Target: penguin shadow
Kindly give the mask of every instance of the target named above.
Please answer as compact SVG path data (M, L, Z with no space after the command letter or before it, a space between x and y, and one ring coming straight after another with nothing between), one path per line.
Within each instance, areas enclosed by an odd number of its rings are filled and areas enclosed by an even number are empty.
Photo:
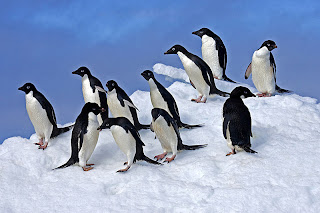
M267 140L268 142L271 134L272 136L272 132L271 129L266 127L252 126L252 133L253 137L251 137L251 148L259 153L259 148L261 148L265 147L266 144L267 146Z

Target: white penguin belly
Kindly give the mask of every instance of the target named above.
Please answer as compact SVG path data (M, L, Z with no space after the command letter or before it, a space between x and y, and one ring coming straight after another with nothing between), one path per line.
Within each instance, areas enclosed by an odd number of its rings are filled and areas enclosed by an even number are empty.
M256 52L255 52L252 58L251 68L252 70L252 80L255 86L259 92L264 93L268 93L273 94L275 91L275 80L273 70L270 64L269 56L261 57L256 56Z
M147 82L149 82L150 90L150 96L152 104L154 108L160 108L165 110L172 116L168 107L168 106L167 102L165 102L156 85L153 80L154 79L151 79Z
M115 90L115 89L110 92L108 92L108 97L107 101L108 105L109 108L111 113L112 113L113 117L125 117L133 124L134 124L133 117L130 111L130 110L129 106L125 103L124 108L121 104L117 97Z
M97 120L97 116L91 112L90 112L88 116L89 117L88 121L87 132L88 133L84 134L83 143L81 148L79 152L79 165L84 167L91 156L96 146L98 139L99 135L99 131L97 129L99 126L99 124Z
M160 117L157 118L156 121L152 121L152 126L158 139L160 142L162 147L165 152L173 152L173 154L176 154L177 152L178 138L174 129L172 126L168 126L168 125L164 118L160 116Z
M47 142L50 138L53 128L53 126L48 118L45 108L44 110L41 105L37 100L37 99L33 97L33 93L32 91L27 94L26 95L26 108L30 119L34 127L36 133L39 139L44 138Z
M192 82L196 88L200 95L209 96L210 87L209 86L205 81L202 75L202 73L201 71L195 63L183 54L179 52L178 51L178 56L179 56L186 72Z
M114 125L110 128L112 133L112 134L116 143L122 152L128 156L129 155L133 156L134 158L136 151L136 143L135 138L131 135L130 131L126 132L121 126Z
M203 35L202 38L202 57L204 61L208 64L213 74L213 76L217 77L218 79L222 79L223 72L223 68L220 65L219 60L218 51L216 48L216 43L214 39L213 38L206 35Z

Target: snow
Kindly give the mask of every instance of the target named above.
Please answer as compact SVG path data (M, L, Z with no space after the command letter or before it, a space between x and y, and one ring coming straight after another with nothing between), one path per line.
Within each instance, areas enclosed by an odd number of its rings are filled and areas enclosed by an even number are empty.
M222 134L222 108L226 98L217 96L209 99L206 104L197 104L189 100L197 96L197 92L189 83L183 70L160 64L155 64L154 71L159 74L167 75L175 81L168 89L175 98L180 111L182 121L191 124L204 124L204 127L190 130L181 130L181 136L184 144L209 144L206 148L193 151L181 151L174 161L162 166L152 165L145 162L137 162L125 173L115 173L119 169L124 168L125 156L116 145L109 130L103 130L100 134L98 144L88 163L96 163L93 170L85 172L77 165L58 170L51 170L69 160L71 150L70 143L71 131L51 140L47 149L43 151L38 149L33 143L38 142L35 133L29 139L18 137L8 138L0 147L0 188L1 196L0 200L1 212L170 212L320 212L320 165L319 161L320 115L320 106L315 99L294 94L275 95L269 98L249 98L244 100L251 113L253 128L252 148L259 154L239 152L235 155L224 156L230 151ZM139 116L142 123L150 123L152 107L148 91L137 91L130 97L140 110ZM145 144L144 151L147 156L152 157L163 152L160 143L149 130L141 130L140 134ZM252 92L257 92L255 89L243 84L236 84L216 80L217 88L229 92L238 85L247 86Z

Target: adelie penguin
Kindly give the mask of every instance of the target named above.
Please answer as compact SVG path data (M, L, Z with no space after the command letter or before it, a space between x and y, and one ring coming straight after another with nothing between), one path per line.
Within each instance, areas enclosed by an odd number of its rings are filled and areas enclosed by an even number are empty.
M191 145L191 146L183 144L182 141L179 131L178 125L176 123L174 119L170 116L168 112L162 109L158 108L154 108L151 112L152 116L152 129L155 133L160 142L162 147L164 151L162 154L155 156L155 159L160 160L161 160L166 156L168 152L172 152L172 156L170 158L166 158L164 162L170 162L175 159L176 155L177 155L177 151L184 150L195 150L207 146L207 144L203 145Z
M54 110L52 106L42 93L40 93L32 83L27 83L22 86L23 87L17 88L25 93L26 103L26 108L30 119L34 127L37 136L40 142L34 144L39 145L39 149L45 149L48 145L49 140L71 129L74 125L68 127L60 128L57 127L56 118Z
M149 70L146 70L140 74L148 81L150 88L150 96L152 104L154 108L161 108L165 110L173 117L177 124L179 128L188 128L188 129L197 127L201 127L203 125L192 125L186 124L182 122L181 121L178 108L174 98L173 97L166 89L166 88L157 81L154 76L153 72Z
M91 156L96 146L98 139L99 135L99 131L97 129L99 126L97 119L98 114L105 111L105 109L98 106L98 104L89 102L84 105L81 112L77 118L72 132L71 143L71 156L69 160L64 164L56 168L57 169L64 168L72 165L78 162L85 172L93 169L92 164L87 164L87 162Z
M115 80L111 80L107 82L106 86L108 89L108 98L107 100L108 106L114 118L115 117L125 117L129 119L131 123L133 123L137 130L145 129L149 129L151 125L144 125L140 123L138 119L137 112L138 108L135 106L130 98L122 88L118 86L117 82L113 81ZM97 89L103 92L106 92L103 88L97 87Z
M183 46L179 45L175 45L163 54L178 54L179 57L189 78L191 83L198 92L200 96L196 99L192 99L191 101L200 102L205 103L209 95L213 95L217 94L224 97L229 95L229 93L224 92L217 89L215 85L214 78L212 72L210 68L202 59L195 55L187 51Z
M245 75L246 80L252 72L252 80L255 86L260 93L258 96L261 97L269 97L276 92L283 93L290 92L289 90L283 89L279 87L276 83L276 67L275 60L271 51L277 47L274 41L268 40L263 43L259 49L255 51L252 57L252 61L247 68Z
M223 133L224 137L227 141L227 144L232 151L226 155L228 156L232 154L236 154L236 151L241 151L243 150L250 153L255 153L257 152L251 149L250 137L252 137L251 124L251 118L250 113L248 109L243 102L241 98L255 97L255 95L251 93L251 91L245 87L239 86L232 91L229 99L226 100L223 107Z
M92 103L96 103L101 107L105 109L105 112L99 114L98 119L98 121L100 125L102 124L104 119L108 118L108 111L107 98L105 93L100 91L95 87L97 86L103 88L102 84L101 83L97 78L93 76L87 67L81 67L77 69L78 70L72 72L72 74L76 74L81 76L82 78L82 87L83 95L85 103L91 102Z
M191 33L200 37L202 41L202 56L203 60L207 63L211 70L213 74L213 77L217 79L222 79L230 82L237 83L232 80L226 76L225 71L226 71L227 59L227 53L226 48L223 42L220 37L207 28L203 28L199 30Z
M160 165L161 164L149 158L144 154L143 149L144 144L142 141L138 132L131 122L127 118L123 117L118 117L116 118L110 118L106 119L102 125L97 129L99 130L106 129L110 128L115 141L119 147L122 152L127 156L127 162L125 162L126 168L118 170L117 172L124 172L128 170L131 166L134 163L138 160L143 160L147 162L152 164L156 164Z

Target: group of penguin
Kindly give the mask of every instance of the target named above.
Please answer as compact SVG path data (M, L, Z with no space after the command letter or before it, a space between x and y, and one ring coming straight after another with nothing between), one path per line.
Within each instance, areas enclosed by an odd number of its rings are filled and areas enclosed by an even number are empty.
M74 125L58 128L54 111L52 106L42 93L40 93L32 83L27 83L18 89L25 92L27 112L40 142L34 143L44 150L48 145L49 140L73 128L71 139L71 157L67 162L56 168L64 168L77 163L86 171L91 170L93 165L87 163L96 146L100 131L104 129L110 129L115 141L121 150L127 157L126 167L116 172L125 172L138 160L143 160L149 163L158 164L171 151L173 156L165 158L164 162L170 162L175 159L178 151L183 150L193 150L205 147L208 144L188 146L182 143L179 129L184 128L190 129L203 126L183 123L180 117L178 107L173 96L169 93L167 89L157 81L152 71L146 70L140 74L148 81L150 88L150 96L153 107L151 112L152 118L151 125L140 124L137 114L138 109L123 89L113 80L108 81L106 85L108 91L104 90L100 81L92 75L88 67L81 67L72 73L82 77L82 90L85 103ZM214 95L229 97L223 105L223 134L231 151L227 156L243 150L252 153L257 153L251 148L250 137L252 137L250 112L241 99L255 96L249 89L241 86L236 87L230 94L220 90L215 86L214 78L236 83L226 76L227 52L221 38L206 27L192 33L200 37L202 41L202 59L187 51L182 45L175 45L163 54L177 54L181 61L190 80L191 85L199 92L199 97L190 101L206 103L208 97ZM280 88L276 83L276 66L274 58L271 52L276 46L275 42L269 40L264 42L258 50L254 52L252 60L245 73L246 80L252 72L252 81L259 92L258 96L267 97L277 92L281 93L290 91ZM164 152L154 157L155 161L149 158L143 152L144 145L138 131L142 129L150 129L155 132L156 137L160 142ZM109 117L108 113L109 109L113 117Z

